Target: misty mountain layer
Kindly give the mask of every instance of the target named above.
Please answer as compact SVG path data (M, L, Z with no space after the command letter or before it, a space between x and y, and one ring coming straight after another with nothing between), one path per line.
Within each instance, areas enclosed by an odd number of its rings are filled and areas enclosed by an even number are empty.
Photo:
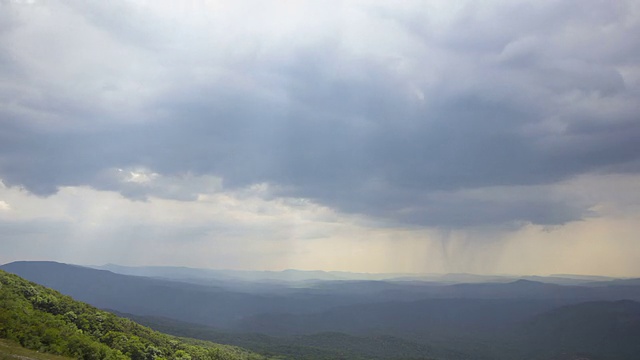
M340 275L344 280L335 279L336 274L294 272L261 274L208 272L197 269L138 269L153 277L117 274L110 271L50 262L15 262L0 267L33 281L53 288L96 306L122 313L149 326L170 333L242 346L264 353L278 353L297 358L302 354L315 354L316 358L334 359L338 350L371 358L506 359L518 358L545 359L582 355L589 359L635 359L640 352L637 340L640 333L640 287L634 279L551 277L547 282L513 278L493 278L491 282L481 282L476 276L473 283L456 283L450 278L440 281L393 277L382 280L364 279L345 273Z

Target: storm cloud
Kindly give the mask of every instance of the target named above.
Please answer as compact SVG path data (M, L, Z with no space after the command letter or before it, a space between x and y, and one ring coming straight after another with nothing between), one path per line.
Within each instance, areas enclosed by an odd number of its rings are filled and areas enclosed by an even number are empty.
M640 173L640 7L633 1L594 1L490 2L406 2L402 5L381 1L312 2L194 2L177 4L157 2L0 1L0 178L8 187L21 187L38 196L53 196L61 187L82 186L117 192L136 201L155 197L190 202L204 194L245 189L258 184L269 184L271 198L303 198L347 214L358 214L387 223L455 229L472 226L525 224L558 225L599 216L592 199L556 191L559 184L592 175Z

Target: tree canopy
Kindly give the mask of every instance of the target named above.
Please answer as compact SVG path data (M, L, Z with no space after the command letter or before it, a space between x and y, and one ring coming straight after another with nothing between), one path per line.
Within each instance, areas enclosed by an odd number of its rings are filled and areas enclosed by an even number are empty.
M12 340L29 349L86 360L267 360L265 357L237 347L215 344L210 342L179 338L157 332L129 320L75 300L58 292L31 282L12 274L0 270L0 337Z

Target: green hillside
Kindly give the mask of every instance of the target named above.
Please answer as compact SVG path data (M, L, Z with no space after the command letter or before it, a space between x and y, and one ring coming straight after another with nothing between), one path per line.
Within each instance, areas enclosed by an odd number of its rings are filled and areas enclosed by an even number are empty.
M71 358L62 356L49 354L27 349L19 345L18 343L4 339L0 339L0 360L72 360Z
M77 301L56 291L41 286L0 270L0 338L11 340L26 348L41 352L88 360L220 360L224 359L253 360L261 360L265 357L240 348L195 340L178 338L157 332L134 322Z

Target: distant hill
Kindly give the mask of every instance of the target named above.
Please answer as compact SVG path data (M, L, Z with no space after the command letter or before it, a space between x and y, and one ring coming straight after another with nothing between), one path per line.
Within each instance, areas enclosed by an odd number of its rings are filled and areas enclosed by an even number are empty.
M566 303L546 300L500 299L428 299L410 302L393 302L358 304L333 308L326 311L308 314L269 313L247 317L238 322L234 330L245 332L253 332L278 335L312 334L322 332L342 332L356 335L375 334L385 334L413 338L420 338L425 336L450 334L467 335L504 329L526 319L554 308Z
M248 285L247 289L242 290L224 285L201 285L172 280L117 274L103 270L52 262L16 262L0 266L0 268L54 289L100 308L106 308L137 315L160 316L222 328L244 328L250 324L249 328L255 328L256 324L269 318L278 319L272 329L285 328L288 320L280 323L281 319L328 311L333 308L361 304L418 301L428 299L501 299L549 301L555 305L597 300L640 299L640 286L567 286L524 280L508 282L461 284L450 285L437 283L404 281L398 282L365 280L319 281L304 287L292 286L282 286L277 288ZM330 327L321 331L333 331Z
M435 348L424 344L396 337L386 335L366 336L357 336L336 332L326 332L307 335L298 335L286 337L280 336L273 336L257 333L227 332L201 325L164 318L139 316L128 314L120 314L121 316L133 319L137 322L166 333L193 338L201 339L238 346L262 353L273 353L293 359L308 358L329 360L343 357L349 359L415 359L436 358L457 359L456 352L442 347Z
M231 281L235 283L268 283L274 285L293 282L302 283L312 283L316 281L341 281L345 280L360 281L415 282L424 282L444 284L450 284L499 282L510 282L520 279L563 285L581 285L596 281L605 282L618 279L604 276L572 275L568 274L545 276L486 275L459 273L435 274L421 274L411 273L407 274L393 273L361 273L334 271L317 271L295 270L291 269L279 271L220 270L172 266L125 266L113 264L107 264L98 266L87 266L92 268L111 271L120 274L152 277L177 280L202 284L224 284L229 285Z
M333 271L313 271L289 269L281 271L259 271L237 270L224 270L206 269L183 267L161 266L141 266L137 267L116 265L117 264L107 264L99 266L89 266L97 269L108 270L118 274L145 276L179 280L209 280L263 282L297 282L313 280L380 280L394 277L403 276L403 274L379 274L357 273Z
M230 359L257 360L266 358L239 348L192 340L183 340L151 330L134 322L74 300L55 291L0 270L0 337L19 343L23 347L44 352L87 360L156 360L165 359L188 360L192 359L209 360Z
M497 311L509 303L490 301L477 303L469 300L452 301L448 304L438 300L441 304L430 304L431 309L423 304L415 304L405 309L407 314L417 314L413 319L402 317L390 322L386 331L391 332L393 327L403 322L410 322L414 330L422 327L432 331L415 333L399 337L372 333L353 335L337 332L320 332L308 335L268 336L255 333L229 333L199 325L166 319L132 316L137 320L151 327L178 335L231 343L258 351L270 353L275 352L298 359L312 353L320 359L331 359L337 354L351 354L349 358L393 359L395 355L403 355L407 358L418 358L425 356L441 359L496 359L506 360L517 359L540 360L637 360L640 356L640 303L626 300L582 303L563 306L531 315L532 309L520 312L527 304L511 304L511 309ZM347 317L343 323L358 322L350 330L366 328L362 324L371 321L360 313L347 314L357 308L352 307L339 314ZM451 317L466 318L471 315L470 319L463 320L457 329L451 329ZM416 306L422 306L428 313L419 313ZM369 317L375 316L376 311L369 311ZM496 329L496 322L506 325ZM503 318L493 318L501 313ZM398 313L386 314L393 317ZM381 314L385 309L378 308ZM506 315L515 315L512 319Z
M316 280L303 284L267 284L246 282L235 288L225 280L216 285L202 285L174 280L117 274L108 271L51 262L16 262L0 267L36 282L50 286L100 307L116 310L157 329L175 334L242 345L265 354L277 355L284 359L418 359L431 358L455 360L477 359L496 360L524 359L565 360L588 359L639 360L637 311L640 289L632 279L597 281L582 285L562 285L523 279L512 281L460 284L435 283L411 280Z
M589 302L569 305L557 308L534 317L521 324L516 332L523 349L530 359L543 359L570 353L576 354L581 353L590 354L590 358L613 359L640 359L640 302L625 300L618 301L607 301Z
M266 312L298 312L310 309L324 309L350 302L340 297L329 298L325 296L313 297L303 296L290 298L281 296L252 294L230 291L217 287L191 284L175 281L117 274L108 271L52 262L16 262L0 266L3 270L14 273L27 279L54 289L100 308L106 308L132 314L162 316L214 326L225 326L243 317Z

